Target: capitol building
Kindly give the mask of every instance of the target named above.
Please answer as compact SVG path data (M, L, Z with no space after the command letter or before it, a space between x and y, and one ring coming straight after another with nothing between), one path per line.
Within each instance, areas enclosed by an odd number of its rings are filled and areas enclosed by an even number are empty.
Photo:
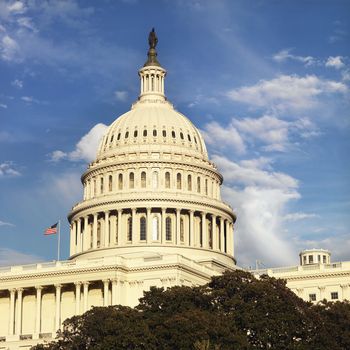
M207 283L213 275L221 274L224 270L237 268L234 250L234 226L236 216L231 207L222 201L220 189L224 178L209 159L204 141L199 131L186 116L175 110L165 95L165 80L167 72L158 61L156 49L157 38L153 29L149 37L148 59L138 73L140 80L140 95L129 111L117 118L108 128L101 140L96 158L82 175L83 199L72 208L68 215L70 226L70 260L0 268L0 349L28 349L39 342L52 340L66 318L81 314L94 306L106 306L118 304L135 306L145 290L153 286L166 288L178 285L193 286ZM290 288L305 300L317 301L324 298L337 300L350 299L350 262L331 263L329 251L310 250L300 253L301 266L253 271L257 275L267 272L270 276L285 278Z

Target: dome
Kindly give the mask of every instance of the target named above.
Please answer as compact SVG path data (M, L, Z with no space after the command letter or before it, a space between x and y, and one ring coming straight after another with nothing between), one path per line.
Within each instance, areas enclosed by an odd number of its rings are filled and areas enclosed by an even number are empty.
M140 152L146 149L149 151L172 152L179 154L185 154L191 156L208 160L208 157L205 144L202 137L197 129L187 117L176 111L169 102L158 100L154 102L147 100L135 102L131 110L121 116L110 125L100 143L97 160L112 157L122 153L127 153Z

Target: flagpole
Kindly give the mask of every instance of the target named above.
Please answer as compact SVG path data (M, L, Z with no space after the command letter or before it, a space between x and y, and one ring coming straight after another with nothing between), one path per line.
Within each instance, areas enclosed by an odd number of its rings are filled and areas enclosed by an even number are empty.
M57 257L58 262L60 259L60 234L61 224L59 219L58 224L58 244Z

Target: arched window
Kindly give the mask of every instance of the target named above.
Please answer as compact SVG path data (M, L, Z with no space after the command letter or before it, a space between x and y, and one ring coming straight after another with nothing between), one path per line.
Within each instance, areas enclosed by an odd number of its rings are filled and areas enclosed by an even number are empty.
M101 223L102 222L98 221L97 226L97 247L100 247L101 241Z
M166 240L170 241L171 239L172 241L172 222L171 217L167 217L166 220Z
M191 138L189 134L187 134L188 138L188 142L189 140L191 143Z
M188 191L192 191L192 176L190 175L188 175L187 182Z
M130 216L128 217L127 226L127 239L128 241L132 241L132 217Z
M175 131L172 131L172 137L175 138L176 136Z
M157 189L158 187L158 172L154 171L152 175L152 185L153 189Z
M123 189L123 175L121 174L119 174L118 179L118 189L121 190Z
M152 220L152 240L155 241L159 240L159 219L156 215Z
M200 182L201 180L199 176L197 178L197 192L200 193L201 191L201 183Z
M112 175L109 175L109 179L108 186L109 191L112 191L113 185L113 179Z
M128 130L125 134L125 138L126 140L129 136L129 134Z
M205 179L205 194L208 195L208 181L209 180Z
M113 143L114 135L114 133L111 137L110 141L111 145Z
M102 194L104 191L104 180L102 176L100 179L100 193Z
M184 137L184 136L182 132L180 132L180 137L183 141Z
M166 130L163 130L162 133L163 137L166 137Z
M170 188L170 174L171 173L167 172L165 174L165 188L168 188L166 189Z
M181 189L182 187L182 180L181 175L179 172L177 175L177 189Z
M147 129L144 129L143 132L143 136L146 137L147 137Z
M195 136L194 139L194 140L197 145L197 140Z
M138 131L136 129L134 132L134 137L136 138L138 135Z
M117 138L118 142L120 140L121 134L119 131Z
M141 217L140 220L140 240L146 240L146 219L145 217Z
M129 174L129 188L132 189L134 188L134 173L132 172L130 173Z
M212 244L213 240L213 234L212 223L211 220L208 224L208 228L209 240L209 247L212 248L213 248Z
M180 241L183 242L184 242L184 220L181 216L180 221Z
M146 172L144 171L142 172L141 173L141 186L142 188L146 188Z
M156 137L157 135L157 131L155 128L153 131L153 136Z

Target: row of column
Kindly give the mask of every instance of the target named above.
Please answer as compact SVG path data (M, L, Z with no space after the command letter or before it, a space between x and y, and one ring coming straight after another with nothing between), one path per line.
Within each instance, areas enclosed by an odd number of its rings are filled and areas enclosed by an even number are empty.
M156 73L142 72L141 74L140 72L141 88L141 94L151 92L157 92L163 94L164 94L164 79L165 75L161 73Z
M23 301L23 288L18 288L9 290L10 295L9 306L9 316L8 335L22 335ZM79 315L81 308L81 302L83 306L83 313L89 310L88 298L89 286L90 282L75 282L75 311L74 315ZM110 296L110 284L111 286L111 304L116 305L118 301L116 296L121 294L121 290L117 291L118 282L122 288L124 281L116 279L107 279L103 280L103 306L109 306ZM36 294L35 319L34 334L39 335L41 332L42 324L41 326L42 318L42 296L43 286L35 286ZM61 304L62 284L55 284L55 320L53 332L55 332L61 328L62 321L61 316ZM81 300L81 291L83 288L83 299Z
M337 291L336 287L335 290L330 290L330 288L327 288L328 290L326 295L326 286L318 286L317 288L319 291L319 297L318 301L324 299L331 300L331 293L335 291L336 293ZM340 284L341 291L341 295L339 295L337 300L349 300L350 302L350 284ZM299 297L307 301L309 301L309 295L306 295L305 290L310 291L310 294L315 293L309 288L295 288L297 289L293 290Z
M181 241L181 209L175 209L175 229L170 242L166 238L166 219L169 215L164 207L161 210L161 229L157 228L157 233L158 237L154 241L152 222L153 217L159 218L158 213L152 213L152 208L146 208L146 242L141 242L149 244L154 243L182 245L217 250L233 256L233 225L231 221L215 214L208 214L204 212L198 212L200 219L200 227L195 230L195 211L189 210L187 230L184 227L184 239ZM92 228L89 224L89 219L90 215L74 220L71 224L70 248L71 248L70 254L73 255L85 251L98 248L98 225L100 225L100 242L99 247L105 247L122 246L128 244L128 228L127 219L122 222L123 216L123 210L117 210L112 216L110 211L106 211L102 213L93 213ZM137 208L132 208L127 215L131 217L132 227L132 239L131 244L136 244L140 243L140 239L136 223L137 215ZM211 232L209 232L209 227L207 217L208 215L211 222ZM103 226L101 223L102 218Z

